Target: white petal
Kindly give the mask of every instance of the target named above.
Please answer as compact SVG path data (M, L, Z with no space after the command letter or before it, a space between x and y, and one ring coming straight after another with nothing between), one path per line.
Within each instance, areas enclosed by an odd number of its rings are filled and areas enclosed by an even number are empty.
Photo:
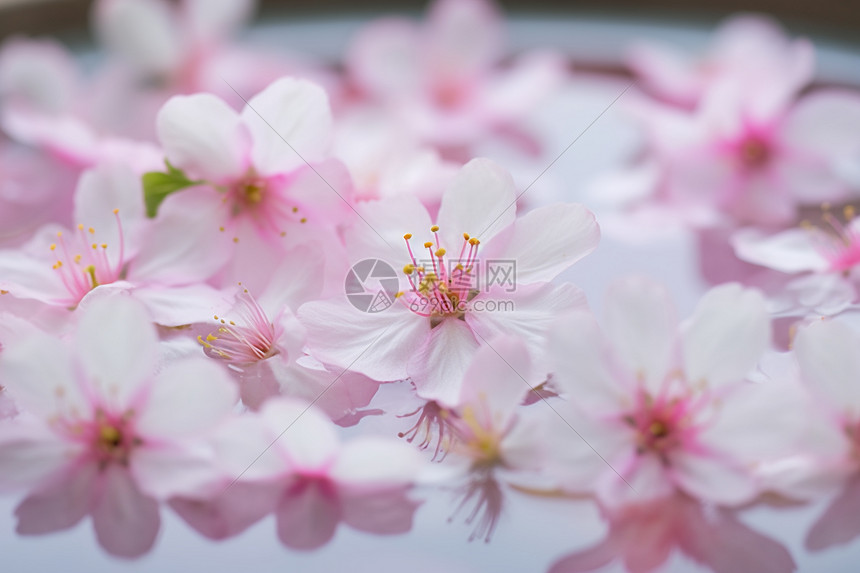
M19 408L44 418L65 414L88 415L90 408L89 401L75 377L76 365L70 349L55 338L41 332L36 332L28 335L19 340L3 339L3 348L0 354L0 380Z
M592 212L580 204L557 204L536 209L519 218L504 232L493 239L482 258L499 258L516 261L516 282L524 284L550 281L567 268L596 249L600 238L600 230Z
M427 400L436 400L447 405L455 405L459 399L464 376L480 344L466 322L453 318L446 318L438 325L432 329L422 345L414 347L408 367L409 374L416 387L417 394Z
M238 479L244 481L266 480L283 475L288 472L288 466L282 451L274 445L276 435L272 434L265 420L257 414L248 412L241 416L231 418L220 426L214 436L212 442L215 448L217 462L231 481Z
M689 322L683 327L682 342L687 377L693 384L703 380L714 386L729 382L739 382L757 363L770 340L770 322L765 306L765 301L759 290L747 289L733 283L713 288L701 300Z
M642 277L630 277L617 282L608 289L605 305L606 313L606 331L615 351L629 373L637 377L641 376L647 386L656 390L669 370L675 355L678 323L674 306L669 293L663 285Z
M516 191L514 183L509 173L496 163L488 159L478 158L467 163L456 175L443 196L437 220L446 248L453 249L462 244L462 233L467 233L485 242L512 223L516 216Z
M181 191L170 197L162 204L157 218L144 237L140 252L130 265L127 278L136 284L155 283L162 285L182 285L204 281L209 278L225 264L225 253L231 252L232 238L228 233L219 231L219 225L223 224L224 210L219 193L204 186ZM188 213L195 213L189 218Z
M407 370L408 357L422 346L430 331L429 320L413 313L396 302L393 306L380 312L372 313L361 312L345 301L335 299L331 301L321 301L304 304L299 310L298 316L303 325L307 328L309 353L321 362L358 372L378 381L392 381L405 379L408 375Z
M250 100L240 115L251 134L253 145L252 155L255 168L263 175L290 172L304 165L322 160L329 147L333 121L326 92L319 86L309 81L292 78L283 78L273 83Z
M238 390L235 383L223 369L211 361L201 358L190 358L174 362L165 368L154 380L137 417L137 428L141 435L171 440L200 435L213 428L228 417L238 400Z
M794 341L794 350L805 382L812 391L826 400L831 407L852 417L860 415L860 345L860 335L845 324L832 320L814 322L800 330Z
M104 164L96 168L85 171L79 178L75 193L74 222L94 229L98 242L110 245L109 255L118 253L120 238L119 228L114 210L118 209L123 228L126 258L130 258L136 250L137 236L140 225L144 218L143 192L140 177L122 165Z
M202 445L194 447L163 446L138 448L131 457L130 470L143 492L160 500L165 500L176 495L199 496L202 492L213 489L222 474L216 465L213 448Z
M463 379L460 395L456 405L463 407L471 406L478 417L478 422L485 428L493 428L504 432L513 413L533 387L543 381L535 379L529 355L523 343L515 337L501 337L487 341L476 351Z
M815 246L816 234L824 234L816 230L791 229L768 237L756 230L743 230L734 234L731 241L737 256L742 260L787 273L795 273L807 271L824 271L828 269L829 265L827 260ZM830 239L825 237L817 237L826 240Z
M549 366L553 375L553 380L557 382L573 403L596 416L606 413L616 413L628 394L613 372L610 348L594 317L589 313L581 311L559 319L551 328L548 338Z
M230 297L223 292L205 284L197 284L178 287L145 287L134 289L131 296L145 305L150 313L152 321L163 326L173 327L210 321L214 315L223 315L231 306Z
M340 447L334 424L318 409L310 404L301 401L283 398L278 398L267 401L260 413L276 443L276 447L286 455L294 471L318 472L324 470L335 459Z
M355 439L345 444L330 471L330 477L340 483L354 487L375 488L382 488L407 484L413 481L423 466L423 461L416 449L400 441L382 437L364 436Z
M23 422L19 420L2 422L0 438L0 491L11 491L32 487L56 474L64 467L69 466L81 448L60 439L43 424L31 418Z
M696 454L686 452L671 457L671 464L674 477L680 488L695 497L718 504L735 505L751 500L758 493L756 482L750 471L744 469L731 460L721 454Z
M141 304L126 296L110 296L93 300L84 311L79 323L76 342L79 358L86 370L87 381L104 398L119 406L127 406L131 398L154 373L157 354L157 335L149 315Z
M406 264L411 262L404 239L405 234L413 234L412 247L420 263L425 256L420 247L424 242L432 239L430 228L432 224L426 208L414 196L398 196L375 201L362 202L356 207L360 217L345 233L345 241L355 261L367 258L380 258L398 270ZM462 245L463 240L461 236L457 245Z
M477 296L471 303L477 310L479 302L484 310L467 312L466 320L481 338L488 340L498 335L504 334L517 336L525 342L536 363L540 364L546 353L546 341L549 328L560 316L587 308L584 293L577 287L569 283L556 284L545 283L530 285L518 285L515 292L507 293L501 288L494 288Z
M188 96L173 96L161 109L156 118L158 136L168 158L173 165L186 170L190 178L201 177L220 183L229 178L241 176L246 168L246 152L249 147L249 135L238 113L222 100L212 94L197 94Z

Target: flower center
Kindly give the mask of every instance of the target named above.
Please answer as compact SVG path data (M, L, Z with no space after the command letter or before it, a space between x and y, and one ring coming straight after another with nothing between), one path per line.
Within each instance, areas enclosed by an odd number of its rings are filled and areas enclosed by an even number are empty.
M740 160L743 166L749 169L760 169L769 162L771 155L770 145L763 139L757 136L750 136L741 143L739 149L739 154Z
M480 241L466 233L462 234L464 239L459 255L456 259L449 257L446 249L441 246L439 236L439 226L433 225L430 230L434 237L434 241L428 241L423 244L428 253L426 259L419 261L410 244L411 234L404 235L411 262L402 268L410 283L411 289L407 297L403 292L397 293L397 298L403 301L412 312L422 316L431 317L431 326L436 326L446 317L464 318L466 308L466 304L478 294L476 265L478 248Z
M819 253L829 262L831 270L841 272L847 272L860 263L860 229L856 229L855 214L855 208L851 205L846 205L843 209L844 224L829 210L829 206L824 204L822 218L827 227L821 230L807 221L802 222L801 226L813 233L812 238Z
M214 319L220 322L220 326L205 337L198 335L198 342L202 345L207 356L227 361L232 364L247 364L266 359L279 353L275 344L281 333L281 329L273 324L247 289L242 287L232 311L236 313L236 321L214 315Z
M135 435L132 425L133 412L129 410L121 415L113 415L100 408L96 412L93 419L82 422L61 422L66 431L75 439L87 447L88 456L97 462L102 469L109 464L127 465L134 449L143 443L141 439Z
M655 401L650 395L644 394L640 397L638 407L623 417L623 421L636 432L637 452L641 455L653 453L665 459L666 454L671 450L682 445L691 424L691 413L690 400L683 398L660 398Z
M58 257L52 267L57 272L70 295L69 304L74 307L91 290L102 284L112 283L122 278L124 267L124 235L118 209L113 209L119 233L119 252L116 260L112 262L108 254L109 244L97 241L97 231L92 227L86 227L82 224L77 225L77 236L68 242L62 232L57 233L58 242L51 244L49 248Z
M470 458L474 459L473 468L489 468L503 464L500 443L505 434L491 427L485 427L479 422L474 409L470 404L463 408L460 421L456 426L458 441L467 452Z
M296 222L302 224L307 223L307 216L283 193L291 180L285 176L260 177L252 168L241 178L229 185L220 188L225 194L222 201L228 206L231 219L245 215L251 218L259 232L272 238L285 237L287 227ZM233 241L239 243L239 237L234 237ZM219 231L227 231L223 225Z

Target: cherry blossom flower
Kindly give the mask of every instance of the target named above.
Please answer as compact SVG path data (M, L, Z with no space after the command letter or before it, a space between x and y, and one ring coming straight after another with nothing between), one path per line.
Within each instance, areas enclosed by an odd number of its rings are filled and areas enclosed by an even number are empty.
M74 217L79 222L74 230L46 227L21 249L0 251L0 288L14 297L37 300L50 305L75 308L87 298L120 291L129 291L133 297L145 303L158 324L177 326L205 320L226 304L224 295L202 282L224 264L216 252L211 252L212 242L201 232L196 242L187 240L187 235L202 225L188 219L185 213L166 209L160 221L154 224L145 219L140 181L133 173L118 165L106 165L82 174L75 195ZM217 231L211 234L218 239Z
M549 573L580 573L599 570L618 560L622 561L626 570L632 573L646 573L657 570L668 561L674 551L679 550L684 556L716 573L730 573L740 571L760 571L770 573L788 573L797 569L789 552L781 543L748 527L730 510L723 508L711 508L678 493L669 498L612 510L603 510L609 521L609 531L606 538L597 544L561 558L549 568Z
M460 468L466 482L462 493L463 497L455 515L471 503L473 509L466 519L467 524L476 524L469 540L481 538L487 543L491 539L503 509L506 488L512 485L528 488L533 491L549 488L552 482L547 473L546 433L556 428L547 423L546 410L525 409L521 407L526 397L538 382L533 373L538 370L532 364L524 344L515 337L502 337L491 340L477 351L464 377L459 398L445 409L442 425L446 433L439 437L447 442L445 446L452 455L446 458L448 464Z
M276 56L269 51L253 50L234 45L230 41L251 18L256 2L252 0L184 0L176 4L160 0L101 0L94 5L93 16L96 33L107 50L118 61L107 71L122 80L135 82L133 94L139 97L147 91L142 84L155 84L155 97L183 93L208 92L227 97L232 95L231 85L241 92L255 93L296 65Z
M629 50L628 62L646 89L670 103L691 109L702 100L715 85L727 81L743 85L749 82L776 83L787 91L796 92L812 80L814 68L814 52L812 44L804 39L789 39L777 23L767 17L743 15L730 18L717 29L708 50L701 55L652 44L638 43Z
M173 97L159 112L157 120L160 140L171 165L184 171L191 180L201 182L204 188L199 197L188 198L185 191L170 196L164 204L174 203L174 209L192 209L186 202L208 201L210 206L202 215L211 227L217 229L235 243L223 258L240 265L243 258L255 262L279 256L284 249L309 241L330 237L331 227L345 220L351 211L347 202L351 194L349 175L341 162L326 158L331 135L332 119L325 92L314 83L285 77L250 99L240 115L215 95L203 94ZM240 273L229 275L232 282L243 281Z
M269 271L264 280L256 280L264 285L255 297L246 285L240 285L233 308L221 316L214 316L216 326L207 326L210 330L197 337L206 355L227 364L240 383L242 402L249 407L258 409L266 399L282 394L314 402L333 419L354 422L357 409L367 405L377 390L378 383L352 372L327 369L304 353L304 327L299 323L292 310L304 302L317 298L323 287L323 253L317 249L301 248L287 253L280 265L260 270Z
M795 223L801 206L850 199L854 193L850 177L846 176L845 165L853 160L851 156L860 146L860 98L847 91L822 90L794 101L796 94L780 90L777 84L754 85L726 82L712 88L695 111L689 112L654 103L638 103L635 112L645 125L649 143L643 159L628 170L609 177L600 188L622 187L624 202L637 209L665 211L692 227L734 227L745 225L775 228Z
M608 314L603 335L593 318L586 314L560 321L552 339L556 379L571 401L566 414L595 451L587 461L578 453L567 460L564 448L555 449L576 476L567 486L575 490L590 482L603 503L614 505L669 496L678 491L711 503L738 504L754 499L760 489L753 472L753 462L772 452L769 445L780 437L758 432L759 440L742 441L765 411L772 385L757 385L743 380L756 365L768 343L770 333L764 298L759 292L731 284L716 287L704 296L690 320L679 327L668 294L662 286L637 277L623 280L610 289L605 303ZM589 463L598 475L584 481Z
M736 232L731 240L736 254L742 260L795 276L783 288L772 295L771 309L775 314L796 315L813 314L834 315L852 306L857 300L858 268L860 261L860 220L855 218L854 207L847 205L840 216L828 209L823 211L819 226L806 221L800 228L787 230L771 235L750 228Z
M422 398L450 403L458 398L463 374L482 341L503 333L520 335L532 354L542 355L545 327L560 314L584 306L582 294L571 284L552 285L548 281L596 248L600 233L592 214L579 204L557 205L537 209L516 221L514 187L509 175L489 160L477 159L463 167L446 190L434 226L425 208L413 197L401 197L362 203L356 208L361 217L346 233L346 246L355 260L375 258L401 265L410 287L385 312L362 313L343 297L303 304L297 315L308 330L308 352L322 362L348 368L382 382L411 378ZM516 274L510 285L485 288L478 285L480 260L515 261ZM413 245L412 233L426 233L423 252ZM478 256L479 249L487 255L483 259Z
M219 456L232 478L222 493L211 501L188 495L171 504L190 524L206 535L216 538L237 533L274 510L278 538L287 546L296 549L314 549L330 541L341 522L359 530L380 534L404 533L411 528L412 516L418 504L404 495L418 477L423 464L415 449L393 439L365 436L341 444L333 425L323 413L303 402L284 398L274 398L264 404L258 416L246 416L225 427L218 440Z
M229 417L237 398L236 386L221 369L202 359L187 359L159 368L157 334L142 306L125 296L94 302L81 317L72 348L45 332L4 342L0 368L6 389L25 413L5 423L0 436L0 462L3 488L30 492L16 510L19 534L40 534L70 528L90 514L99 543L111 554L124 557L137 557L152 548L159 526L158 501L180 493L198 492L219 475L213 450L203 439Z
M351 79L368 97L381 102L396 113L399 120L425 141L446 149L468 146L487 136L519 131L519 124L528 111L557 84L564 74L563 64L553 55L544 53L526 54L505 70L498 65L502 57L502 23L495 7L485 0L440 0L433 3L423 26L403 18L387 18L371 24L361 31L348 52L347 63Z

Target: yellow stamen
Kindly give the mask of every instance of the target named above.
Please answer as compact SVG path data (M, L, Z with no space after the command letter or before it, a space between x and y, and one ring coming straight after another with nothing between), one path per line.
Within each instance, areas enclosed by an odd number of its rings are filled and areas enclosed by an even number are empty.
M412 234L411 233L407 233L402 237L406 240L410 240L412 238Z
M408 264L403 267L403 272L407 275L411 275L415 270L415 268L413 264Z
M433 245L433 243L429 241L427 242L425 242L424 245L425 248L431 248Z
M439 226L437 225L433 225L430 230L432 231L430 232L434 232L434 233L439 231Z
M96 269L94 265L90 265L84 269L85 271L90 277L93 289L99 285L96 276Z
M470 235L467 233L463 233L463 236L466 241L468 241L470 239Z
M444 256L446 254L446 250L443 248L439 248L435 253L436 256L440 258Z

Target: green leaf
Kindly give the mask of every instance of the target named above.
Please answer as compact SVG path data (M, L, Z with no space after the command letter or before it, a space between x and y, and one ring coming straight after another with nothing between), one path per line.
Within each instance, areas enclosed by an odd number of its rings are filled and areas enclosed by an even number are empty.
M183 189L203 183L202 181L191 181L183 171L175 167L165 160L166 172L147 172L142 177L145 204L148 217L153 218L157 215L158 208L167 196Z

